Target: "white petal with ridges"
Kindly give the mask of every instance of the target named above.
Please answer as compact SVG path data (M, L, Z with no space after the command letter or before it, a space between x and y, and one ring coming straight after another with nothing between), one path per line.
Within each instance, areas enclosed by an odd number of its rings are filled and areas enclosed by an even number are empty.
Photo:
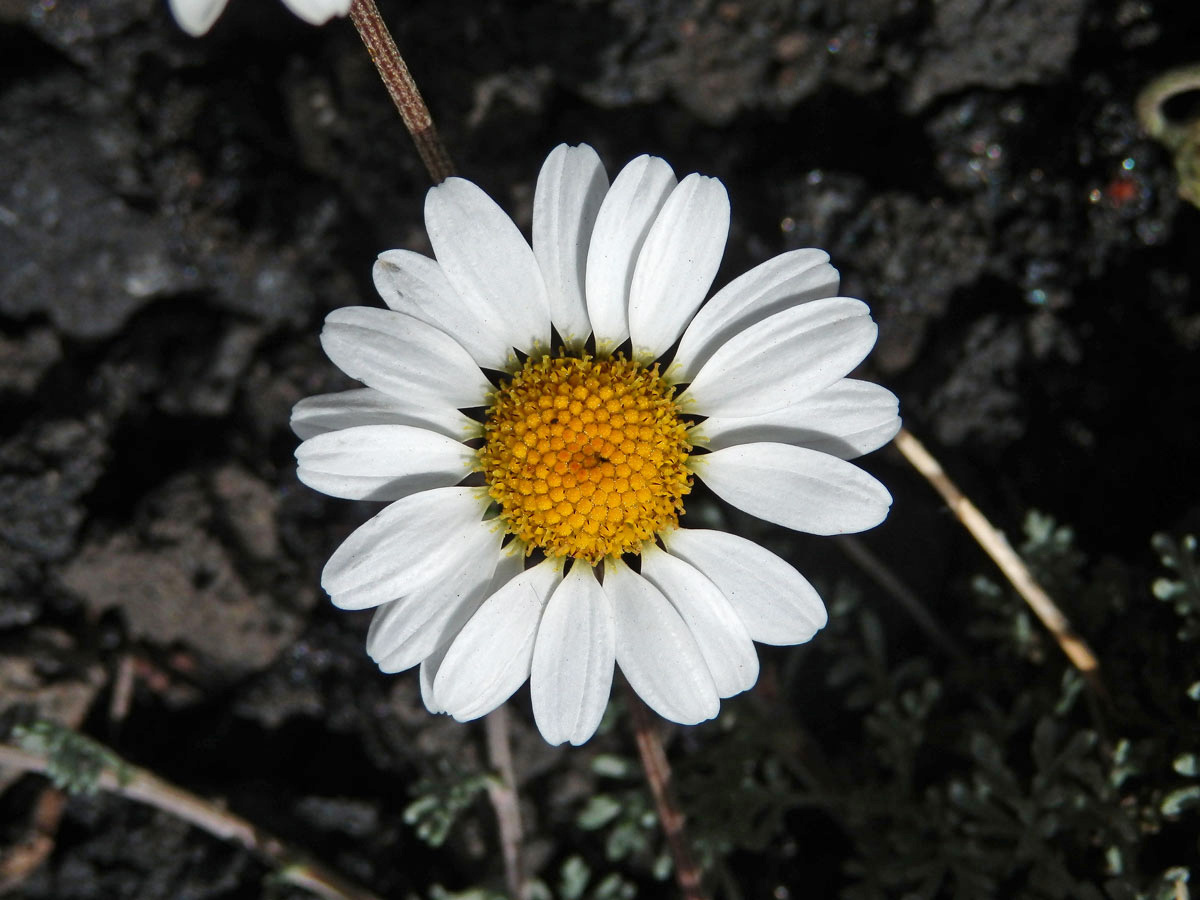
M585 293L587 254L598 213L609 185L604 167L594 149L585 144L573 147L563 144L555 148L547 158L540 172L535 192L533 214L532 245L546 285L552 322L568 346L580 347L591 332Z
M347 16L350 6L350 0L284 0L289 9L296 15L312 25L321 25L336 16Z
M429 658L451 643L487 598L492 595L496 581L493 572L500 555L497 547L492 546L487 557L481 555L466 570L448 573L445 578L418 593L398 600L394 616L380 623L372 622L372 634L367 634L367 650L382 672L402 672Z
M545 740L553 746L566 741L578 746L591 738L600 722L609 699L615 660L615 624L611 603L588 565L576 562L550 598L538 629L531 666L531 696L535 720Z
M523 551L518 543L512 542L500 551L499 560L487 588L475 601L460 608L453 618L443 626L444 639L440 646L422 661L420 666L419 679L422 701L430 713L446 713L445 709L437 700L434 685L437 674L452 642L483 601L523 570L525 558Z
M290 424L294 433L303 440L325 433L351 427L380 424L397 424L425 428L458 440L467 440L481 435L482 427L449 404L438 406L420 406L407 399L397 398L371 388L361 388L317 395L302 399L293 407Z
M730 209L727 191L719 180L693 173L684 178L673 190L655 219L639 254L630 289L628 314L633 357L645 363L653 361L674 344L686 325L705 298L721 262L729 230Z
M742 510L767 521L807 533L825 535L860 532L874 527L885 519L892 501L891 495L879 481L853 464L819 451L777 443L752 443L725 448L711 453L691 457L690 463L694 471L716 495Z
M433 683L437 702L459 721L475 719L490 712L510 697L529 677L536 636L544 608L561 580L562 561L547 559L535 567L521 572L487 599L454 640Z
M482 315L485 311L482 307L467 302L459 296L436 261L415 252L400 249L386 251L379 256L373 268L373 278L376 289L389 308L432 325L452 337L468 351L478 365L499 370L507 366L512 352L502 334Z
M317 436L302 443L295 451L299 480L316 490L336 497L364 500L395 500L412 493L456 484L471 472L477 453L460 442L425 429L402 425L368 425L344 429Z
M388 310L363 307L346 307L334 311L327 316L320 340L326 354L342 371L371 387L417 406L466 408L484 405L492 387L468 352L451 337L435 327L412 317Z
M663 535L664 544L671 555L686 561L706 575L721 591L745 625L750 637L757 642L775 645L790 645L808 641L828 621L825 607L816 591L804 577L785 561L753 541L722 531L679 528Z
M696 568L685 561L652 545L642 552L641 575L663 593L687 624L701 651L720 697L729 697L749 689L756 682L759 671L758 657L746 627L717 585Z
M892 439L901 427L897 398L887 389L875 384L846 378L839 381L796 404L757 416L710 418L689 430L689 439L694 445L707 447L714 450L745 443L760 442L789 443L831 454L842 459L851 459L879 448Z
M713 353L736 334L772 315L811 300L834 296L839 287L839 273L828 262L828 254L819 249L801 249L787 252L765 262L740 276L720 290L701 308L685 331L667 376L672 383L689 382Z
M859 364L875 343L877 330L864 303L850 298L828 298L813 301L778 313L737 334L715 352L701 368L677 402L685 411L707 416L753 416L792 405L836 382Z
M322 584L336 606L347 609L366 609L421 590L457 567L477 564L477 556L499 541L499 527L493 522L481 521L490 501L486 488L444 487L411 495L389 505L353 532L332 555L322 573Z
M385 674L405 671L431 655L457 632L486 596L498 552L487 557L481 556L470 565L452 572L421 590L377 608L369 630L366 643L367 652Z
M719 710L719 698L714 681L694 636L676 609L657 588L622 562L606 559L603 588L612 605L616 623L616 660L630 685L646 704L663 717L682 724L694 724L714 717Z
M530 352L536 348L548 348L550 337L549 307L544 282L532 249L508 215L478 186L461 178L451 177L428 192L425 205L425 217L428 234L438 262L463 302L472 306L478 316L505 346Z
M629 337L628 305L630 288L640 251L654 221L676 182L672 168L660 158L643 155L629 162L617 176L605 197L597 217L587 257L586 292L588 313L599 354L609 353Z

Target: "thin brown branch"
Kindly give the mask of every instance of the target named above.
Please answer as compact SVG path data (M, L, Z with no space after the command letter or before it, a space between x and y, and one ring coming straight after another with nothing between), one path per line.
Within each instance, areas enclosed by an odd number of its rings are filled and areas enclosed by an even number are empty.
M413 78L379 12L374 0L353 0L350 10L350 17L360 36L406 127L411 134L421 159L434 183L439 183L454 173L454 168L448 153L437 132L430 113Z
M304 888L327 900L380 900L376 895L344 879L318 862L311 860L304 852L261 830L248 821L141 768L122 762L119 772L108 766L99 775L97 786L107 791L167 812L219 838L240 844L272 865L285 882ZM0 744L0 767L45 774L50 768L50 762L44 755L7 744ZM105 753L117 758L112 751L101 746Z
M957 662L966 662L966 655L919 598L899 577L893 570L871 552L860 539L849 536L841 536L836 539L836 543L845 555L854 562L904 609L923 632L937 645Z
M701 874L689 847L685 831L685 818L675 798L671 780L671 771L656 724L645 705L631 688L627 693L641 762L655 802L659 818L673 858L676 880L684 900L708 900L702 884Z
M496 816L505 870L507 889L513 900L524 900L527 886L525 879L522 855L523 829L516 786L515 768L511 748L508 708L503 704L485 718L486 741L490 763L497 776L489 781L488 792Z
M1036 581L1027 567L1004 537L950 479L935 458L907 429L901 429L894 441L896 447L914 467L938 492L963 525L992 559L1053 636L1063 651L1093 689L1102 695L1104 691L1099 675L1099 663L1086 641L1074 630L1069 621L1052 599Z

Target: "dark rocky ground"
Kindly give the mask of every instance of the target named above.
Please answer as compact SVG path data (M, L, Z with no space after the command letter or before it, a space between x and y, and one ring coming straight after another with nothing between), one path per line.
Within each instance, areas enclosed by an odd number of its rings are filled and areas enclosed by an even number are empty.
M1200 211L1178 199L1169 153L1140 133L1131 107L1140 87L1168 67L1196 60L1200 12L1189 2L1117 0L563 0L533 3L380 1L459 166L528 226L533 182L544 153L561 141L592 143L612 170L642 151L725 180L734 206L722 282L784 248L814 245L831 251L846 293L870 301L882 333L866 374L897 391L905 419L985 512L1024 550L1100 657L1111 698L1085 704L1064 660L923 482L889 449L866 461L897 498L889 522L863 539L953 638L947 650L829 541L781 533L711 504L699 511L770 543L818 582L835 612L830 628L807 647L765 651L762 683L713 724L675 734L670 749L714 885L723 897L1178 897L1170 869L1199 859L1186 754L1200 749L1200 717L1184 690L1200 677L1195 657L1200 578L1166 570L1149 537L1197 530ZM476 777L485 767L480 728L426 715L412 675L380 676L362 651L368 617L332 611L318 588L323 560L371 508L321 497L296 483L287 413L299 397L345 386L316 343L321 319L333 307L374 302L370 264L383 248L428 249L420 221L426 177L349 22L308 29L273 0L236 0L207 39L185 38L157 0L0 0L0 731L42 715L79 727L135 762L228 805L390 898L503 885L493 819ZM661 838L649 822L623 715L582 751L546 748L519 693L513 712L530 867L559 897L664 896ZM11 895L34 898L298 898L252 856L151 810L101 795L70 800L44 864L8 882ZM27 776L0 795L0 839L11 848L27 838L43 781ZM1150 593L1153 579L1177 577L1176 613ZM444 842L426 839L438 816L458 816ZM562 883L583 866L592 874L587 889ZM115 687L120 671L134 677L129 703Z

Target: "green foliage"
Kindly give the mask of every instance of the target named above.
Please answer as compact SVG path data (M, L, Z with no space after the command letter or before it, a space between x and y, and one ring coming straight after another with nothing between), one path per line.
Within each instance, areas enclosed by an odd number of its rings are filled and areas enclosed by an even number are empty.
M968 897L1045 900L1175 900L1184 894L1200 852L1200 664L1193 647L1200 628L1200 574L1193 537L1152 539L1165 572L1110 558L1093 562L1079 549L1073 529L1031 511L1017 549L1096 652L1108 695L1096 696L1017 594L989 568L963 580L952 596L923 598L932 617L957 640L959 653L949 653L905 618L867 579L852 575L820 588L831 609L828 627L807 647L764 649L759 690L724 702L717 720L682 732L670 747L675 789L684 804L690 838L715 898L733 900L774 894L868 900ZM565 822L579 837L542 869L531 900L617 900L662 895L672 867L639 766L619 726L594 756L569 756L573 782L588 784ZM839 846L840 872L811 850L832 840ZM445 809L469 794L426 791ZM760 880L746 883L747 859L762 862ZM812 888L813 872L835 880Z
M604 754L592 760L592 769L603 789L589 797L576 819L576 824L581 830L602 833L605 859L610 863L616 863L635 857L653 860L652 865L656 878L665 878L670 872L670 859L660 847L662 839L658 829L658 820L648 793L643 784L641 770L633 760Z
M1157 598L1172 605L1175 613L1183 620L1177 637L1181 641L1190 641L1200 637L1200 566L1196 561L1197 541L1193 535L1186 535L1178 543L1165 534L1155 534L1151 543L1165 566L1177 574L1175 578L1161 577L1154 581L1152 591Z
M883 603L860 586L843 581L830 590L830 624L809 649L808 672L794 671L783 695L804 696L812 670L824 670L823 703L834 705L819 733L802 725L803 706L786 717L783 705L763 706L751 698L731 703L697 750L677 764L693 827L720 884L721 858L736 850L781 852L794 816L818 810L854 845L839 895L850 900L955 897L1079 898L1090 900L1148 900L1175 896L1176 885L1191 876L1185 864L1197 856L1195 817L1200 801L1198 738L1193 698L1200 697L1195 656L1163 644L1155 604L1106 562L1090 571L1070 529L1031 512L1019 550L1042 583L1052 589L1069 616L1087 622L1104 667L1110 665L1120 695L1110 707L1094 696L1016 594L989 572L969 584L976 605L952 631L970 635L965 661L951 662L900 649ZM1154 593L1168 596L1179 620L1178 641L1191 640L1197 603L1194 542L1158 539L1156 546L1176 578ZM1147 717L1148 708L1172 721L1172 729ZM1169 677L1182 662L1186 678Z
M424 778L417 782L411 792L415 799L406 806L403 816L406 823L415 827L418 836L430 846L439 847L444 843L459 816L474 803L479 793L486 790L489 776L485 774L461 772L442 760L438 776Z

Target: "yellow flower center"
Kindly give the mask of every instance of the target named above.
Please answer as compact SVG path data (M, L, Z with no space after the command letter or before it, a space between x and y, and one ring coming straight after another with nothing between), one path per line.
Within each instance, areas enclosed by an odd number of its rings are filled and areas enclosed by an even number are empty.
M496 392L485 426L485 442L478 455L491 493L510 532L553 557L571 556L594 564L605 557L639 552L643 543L676 523L692 481L685 464L691 447L672 397L673 390L659 377L657 365L649 368L623 358L532 358Z

